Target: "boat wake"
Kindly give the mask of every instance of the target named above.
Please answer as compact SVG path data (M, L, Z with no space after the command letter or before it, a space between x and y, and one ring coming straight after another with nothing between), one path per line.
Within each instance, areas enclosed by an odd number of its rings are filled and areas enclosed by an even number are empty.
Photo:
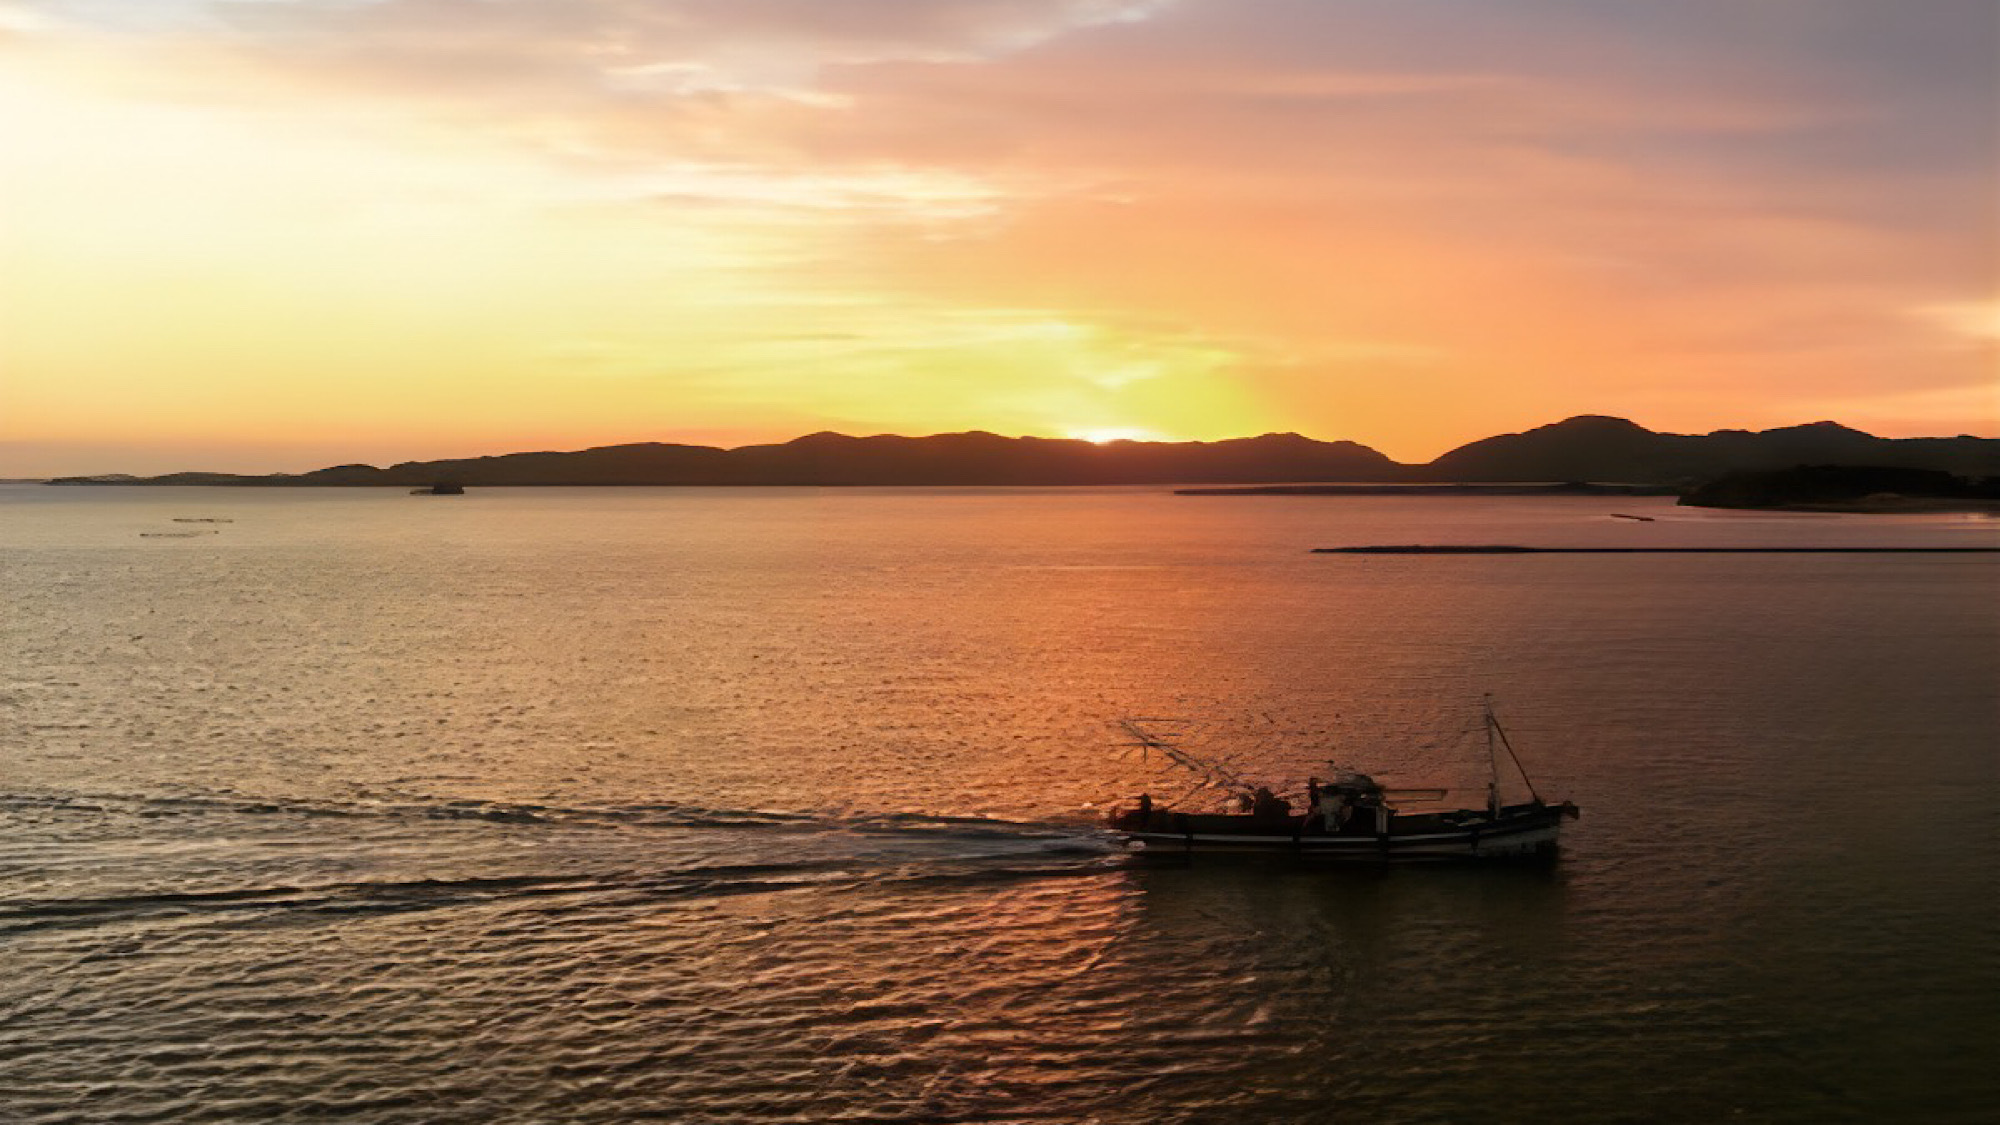
M1084 822L1010 820L992 817L932 815L905 812L836 814L762 809L724 809L672 803L653 803L612 806L574 806L433 797L399 793L340 800L278 798L220 793L182 794L30 793L0 795L0 816L38 812L152 818L216 816L281 816L432 821L481 821L504 824L674 828L729 828L814 832L836 829L858 832L920 832L985 836L1074 835Z
M617 807L570 807L473 801L299 801L212 794L141 795L97 794L0 794L0 820L11 842L0 849L0 874L41 877L8 878L0 895L0 939L40 931L169 923L243 925L449 909L628 910L676 900L815 891L839 894L1104 874L1118 863L1119 848L1099 832L1063 825L907 814L836 816L654 804Z

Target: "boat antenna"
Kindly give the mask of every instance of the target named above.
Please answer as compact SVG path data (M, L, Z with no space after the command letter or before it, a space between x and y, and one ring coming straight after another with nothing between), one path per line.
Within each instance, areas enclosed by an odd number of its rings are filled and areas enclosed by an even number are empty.
M1499 743L1506 751L1534 800L1539 803L1542 799L1511 743L1493 710L1491 693L1484 695L1484 708L1489 752L1493 773L1493 782L1496 793L1498 784L1498 761L1495 752L1494 740L1497 733Z

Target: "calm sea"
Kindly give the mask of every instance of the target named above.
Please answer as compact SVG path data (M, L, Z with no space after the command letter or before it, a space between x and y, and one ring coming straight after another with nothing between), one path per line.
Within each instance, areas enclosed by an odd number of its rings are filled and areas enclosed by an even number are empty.
M2000 1078L2000 556L1311 556L1309 547L1408 542L1567 545L2000 545L1994 519L1699 513L1656 499L1181 498L1155 490L479 490L459 499L361 491L3 487L0 506L0 1121L494 1122L1837 1122L1990 1120ZM1540 790L1583 807L1550 867L1343 869L1289 862L1134 860L1090 828L1104 803L1176 783L1119 745L1118 717L1175 717L1189 746L1293 782L1339 761L1395 782L1481 786L1485 761L1477 714L1490 692Z

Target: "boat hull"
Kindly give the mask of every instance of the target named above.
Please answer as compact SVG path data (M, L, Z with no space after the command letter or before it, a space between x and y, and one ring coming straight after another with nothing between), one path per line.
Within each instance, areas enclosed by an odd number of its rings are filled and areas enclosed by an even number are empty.
M1154 815L1144 827L1113 824L1130 845L1148 852L1285 852L1326 859L1373 863L1410 860L1526 859L1553 855L1558 845L1561 820L1574 814L1572 805L1520 807L1506 810L1501 817L1468 819L1455 823L1441 817L1391 818L1385 831L1346 830L1328 835L1294 816L1281 823L1258 823L1255 817Z

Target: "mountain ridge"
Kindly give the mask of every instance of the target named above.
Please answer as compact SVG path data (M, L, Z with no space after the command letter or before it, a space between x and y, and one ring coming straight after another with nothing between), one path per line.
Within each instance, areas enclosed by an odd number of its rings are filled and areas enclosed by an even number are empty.
M1202 442L1089 441L1065 438L1007 437L980 430L914 437L886 434L858 436L822 431L783 442L726 448L662 442L623 443L571 451L530 451L466 458L401 462L382 468L356 462L296 474L175 473L141 478L119 475L55 478L50 484L313 486L417 486L446 482L470 486L679 485L941 485L1083 485L1588 481L1659 485L1691 483L1731 472L1778 469L1804 464L1841 464L1938 470L1968 476L2000 475L2000 437L1881 438L1828 420L1760 431L1725 429L1697 435L1656 432L1621 417L1585 414L1528 430L1471 441L1425 464L1402 464L1356 441L1323 441L1288 432Z

